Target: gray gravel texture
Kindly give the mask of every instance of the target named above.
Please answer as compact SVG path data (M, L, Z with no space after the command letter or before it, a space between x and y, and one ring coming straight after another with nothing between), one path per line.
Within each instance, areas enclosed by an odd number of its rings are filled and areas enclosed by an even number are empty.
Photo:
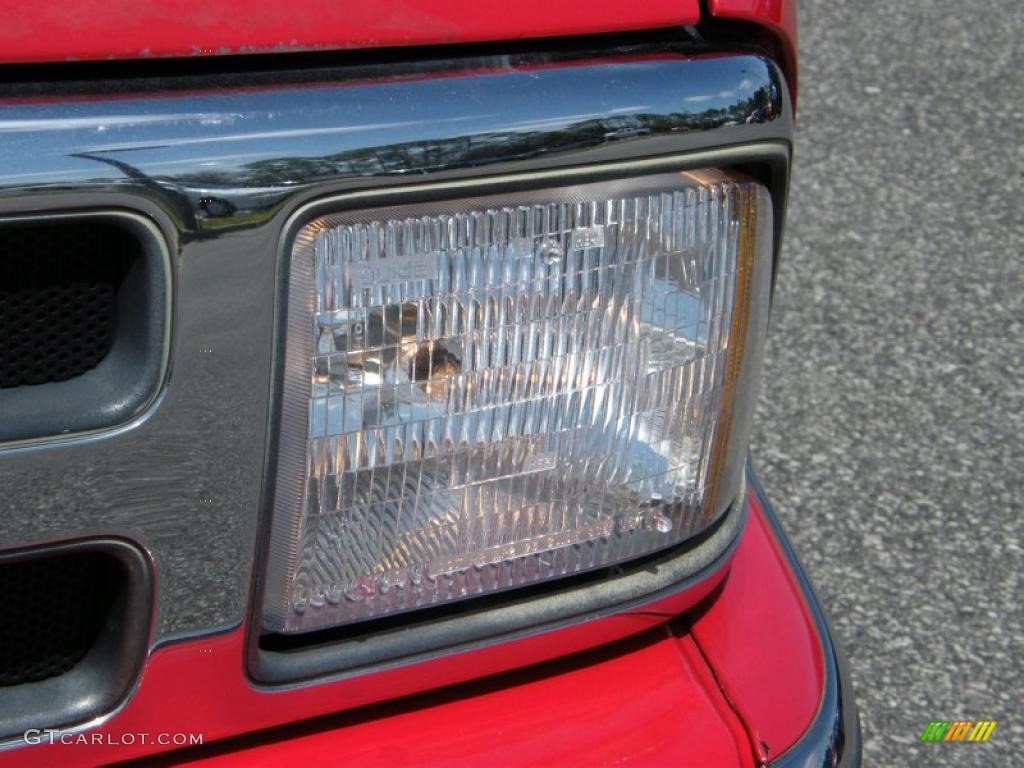
M796 162L784 249L753 445L754 464L823 601L850 662L865 735L865 766L1024 766L1024 610L1021 606L1022 522L1024 487L1024 190L1024 68L1021 55L1024 5L1020 0L801 1L801 75ZM994 719L999 722L987 744L919 743L924 728L932 719Z

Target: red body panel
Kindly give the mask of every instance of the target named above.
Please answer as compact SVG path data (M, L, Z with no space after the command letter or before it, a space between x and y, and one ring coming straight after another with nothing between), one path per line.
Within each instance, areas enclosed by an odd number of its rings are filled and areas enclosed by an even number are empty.
M519 0L513 4L496 0L376 0L372 2L339 2L335 0L297 0L257 3L248 0L222 0L204 3L191 0L57 0L43 3L20 0L0 0L0 62L29 62L233 54L447 44L611 32L697 24L699 17L699 0L652 0L630 5L626 13L621 2L577 0Z
M765 521L756 495L749 495L751 513L744 538L721 594L691 627L690 633L716 673L719 683L750 732L754 750L763 759L775 757L798 740L817 711L824 683L824 669L820 642L810 618L798 585Z
M223 766L356 765L365 768L390 768L403 765L443 768L458 766L537 766L566 765L584 767L628 765L637 767L750 765L752 759L742 726L722 699L695 648L689 655L680 646L693 643L687 638L677 639L661 628L608 648L602 653L588 653L548 675L506 679L501 687L478 685L452 699L424 709L390 714L356 724L321 722L289 738L247 745L232 751L202 756L183 764L215 768ZM696 671L690 657L699 662Z
M749 519L721 591L691 626L681 623L672 631L662 622L708 593L721 580L711 577L680 597L649 610L577 624L572 627L364 677L273 692L253 687L243 672L243 630L162 648L149 661L138 692L118 714L83 735L107 734L116 743L35 745L3 756L5 766L88 765L129 758L170 748L153 744L117 744L124 733L203 733L206 747L190 757L216 765L237 764L243 755L247 765L296 764L326 754L355 765L393 764L399 754L418 765L551 764L563 757L571 765L750 765L764 741L773 757L792 745L806 729L819 704L822 687L822 651L798 588L754 497L749 496ZM476 678L484 679L307 723L216 745L215 740L277 726ZM499 676L492 675L554 658L549 662ZM611 644L566 657L601 640Z
M125 707L98 730L110 734L135 733L203 733L205 742L394 699L562 657L656 627L703 599L719 584L727 568L681 592L645 606L640 610L587 621L552 631L453 655L343 680L291 689L268 690L254 687L244 673L244 628L200 641L183 642L157 650L148 661L138 690ZM94 765L102 761L120 760L172 748L153 744L94 744L76 743L45 744L15 753L14 760L3 764L43 766L58 762L63 766ZM395 733L396 745L410 737Z
M0 63L217 55L464 43L674 27L697 24L701 17L699 0L651 0L626 6L612 0L569 0L553 3L542 0L521 0L513 4L491 0L377 0L371 3L341 3L334 0L295 0L291 2L254 4L249 0L221 0L215 3L197 3L190 0L55 0L46 3L0 0ZM713 17L747 21L762 26L777 39L792 92L796 92L796 0L709 0L708 9Z

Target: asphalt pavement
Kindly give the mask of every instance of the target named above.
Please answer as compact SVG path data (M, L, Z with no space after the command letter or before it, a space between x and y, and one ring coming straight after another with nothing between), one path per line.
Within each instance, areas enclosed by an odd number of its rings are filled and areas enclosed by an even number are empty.
M753 447L754 464L833 621L850 663L864 731L866 766L1024 766L1024 637L1021 587L1024 478L1024 79L1024 4L1017 0L911 0L902 2L809 0L800 3L801 64L797 150L788 221ZM987 744L919 742L929 720L997 720Z

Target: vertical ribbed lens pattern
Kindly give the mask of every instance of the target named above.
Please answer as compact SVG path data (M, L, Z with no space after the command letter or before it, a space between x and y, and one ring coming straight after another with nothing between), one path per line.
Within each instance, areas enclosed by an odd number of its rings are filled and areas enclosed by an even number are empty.
M310 334L305 364L307 411L302 502L287 542L276 532L274 556L289 560L284 589L271 587L267 618L272 630L298 631L385 615L570 574L636 557L691 537L711 522L703 504L709 483L709 449L720 417L741 229L753 206L756 185L714 178L709 184L677 175L656 178L662 187L612 199L585 199L586 187L551 193L550 201L471 208L464 200L449 213L313 222L294 252L293 281L308 273L313 306L291 308L306 319L289 327Z

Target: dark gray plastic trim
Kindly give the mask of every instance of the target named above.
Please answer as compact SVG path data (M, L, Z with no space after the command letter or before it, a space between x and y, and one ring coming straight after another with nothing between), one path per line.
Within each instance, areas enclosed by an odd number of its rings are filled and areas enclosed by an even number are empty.
M131 210L159 226L172 254L174 313L171 362L154 402L123 425L22 447L0 446L0 539L5 547L25 546L85 535L120 536L138 541L152 557L161 578L153 646L242 624L252 608L253 579L264 571L257 537L266 500L264 479L274 337L275 273L282 230L295 212L318 200L350 195L361 206L372 192L390 190L402 202L424 184L462 183L482 187L509 177L554 178L575 169L686 156L696 162L719 161L758 175L772 190L777 225L782 220L792 132L792 109L783 74L771 60L751 53L695 50L687 43L645 38L624 48L594 47L593 41L561 41L553 48L479 56L475 49L446 49L447 60L415 61L406 51L356 67L340 59L316 73L302 72L302 84L273 72L241 73L228 84L190 77L93 81L89 91L119 98L30 98L4 107L4 139L0 144L0 216ZM32 85L10 83L9 94L32 95ZM224 161L215 170L204 165L212 156Z
M110 351L95 368L69 380L0 390L0 448L97 432L123 424L143 412L155 398L165 374L169 347L171 275L168 249L162 235L153 222L139 214L123 211L100 211L0 218L0 225L99 220L113 224L129 232L141 245L140 257L133 262L118 292L118 326Z

